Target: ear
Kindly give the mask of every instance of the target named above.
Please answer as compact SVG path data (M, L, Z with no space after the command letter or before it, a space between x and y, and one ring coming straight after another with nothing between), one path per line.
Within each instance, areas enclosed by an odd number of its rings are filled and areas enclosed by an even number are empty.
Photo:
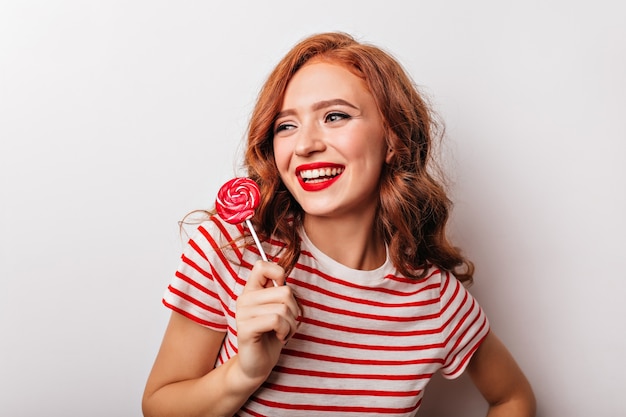
M388 164L390 164L393 159L393 158L395 155L395 151L390 147L388 147L387 152L385 158L385 162Z

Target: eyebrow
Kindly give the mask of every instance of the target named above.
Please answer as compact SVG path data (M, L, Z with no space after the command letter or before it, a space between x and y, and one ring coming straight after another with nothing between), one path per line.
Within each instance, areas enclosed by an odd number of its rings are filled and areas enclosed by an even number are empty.
M338 99L325 100L314 103L311 107L314 111L320 110L329 107L336 105L342 105L350 107L359 110L356 106L347 101L343 99L337 98ZM288 115L294 114L296 111L288 109L278 113L277 118L279 118Z

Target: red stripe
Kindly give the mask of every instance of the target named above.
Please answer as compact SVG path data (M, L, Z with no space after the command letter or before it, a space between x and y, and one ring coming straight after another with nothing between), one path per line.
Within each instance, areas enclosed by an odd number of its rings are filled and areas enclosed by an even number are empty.
M385 316L361 313L354 311L346 310L335 308L322 304L299 298L298 300L300 304L320 310L344 316L348 316L366 319L391 322L412 322L430 320L440 317L440 314L433 314L421 316L411 316L407 317L391 316ZM406 304L393 305L396 307L414 307L414 303L408 303ZM433 304L438 300L429 300L428 304Z
M204 303L181 291L171 285L167 287L171 293L188 302L191 303L200 308L211 313L223 316L223 312L212 307Z
M231 351L235 353L233 354L237 354L238 352L238 347L232 342L234 341L230 339L232 338L228 338L228 345L230 349L226 349L228 357L229 360L231 358L230 353ZM237 339L236 338L236 331L233 335L233 338Z
M379 307L416 307L429 305L438 303L440 299L436 298L427 300L398 303L382 302L370 300L368 299L358 298L342 295L335 291L327 290L306 282L291 280L289 282L292 286L296 286L301 288L305 288L310 291L324 295L332 298L364 305ZM402 293L402 296L409 296L414 294ZM366 287L362 289L369 291Z
M319 321L305 316L300 319L302 323L306 323L312 325L330 329L333 330L346 332L356 334L381 335L384 336L395 336L399 337L410 336L415 336L433 334L437 334L441 332L441 329L432 329L416 330L404 331L385 329L377 329L359 328L340 325Z
M311 377L318 377L336 379L349 379L370 380L393 381L410 381L418 379L427 379L432 377L433 373L423 374L408 374L404 375L398 374L363 374L359 373L349 374L333 372L328 372L309 369L303 369L289 368L281 366L276 366L273 371L275 372L294 375L301 375Z
M202 268L195 262L184 254L181 257L183 263L184 263L198 272L204 276L210 279L212 279L212 277L210 273Z
M409 292L403 292L386 288L374 288L366 286L363 286L339 279L331 276L309 266L297 263L295 267L296 268L309 273L319 276L327 281L347 287L368 291L394 295L399 296L408 296L413 295L423 290L423 288L418 288L417 290ZM421 281L416 281L416 283L423 283ZM388 304L379 304L385 306ZM296 281L299 285L301 283Z
M211 291L206 287L200 284L181 272L176 270L175 275L175 276L184 282L192 286L200 291L209 295L214 298L218 298L217 294L215 292Z
M406 351L408 352L418 350L440 349L445 345L442 343L419 345L394 346L388 345L368 345L344 342L333 340L325 339L305 334L297 333L292 337L295 339L304 340L324 345L367 350L376 351ZM443 363L442 359L434 359L435 362L439 363L439 362Z
M199 246L193 239L190 239L188 242L189 245L203 258L208 261L208 258L204 252Z
M163 304L167 307L176 312L198 323L219 331L226 331L226 326L212 322L204 320L185 311L171 304L164 300L162 300Z
M302 404L288 404L271 401L263 400L256 398L252 398L253 401L268 407L293 410L333 412L356 413L363 413L367 414L371 413L388 414L406 413L414 411L419 407L420 402L411 407L403 408L369 407L351 406L342 406Z
M239 411L243 411L253 416L254 417L268 417L265 415L261 414L249 409L249 408L244 407ZM235 414L235 417L239 417L240 416L239 414Z
M271 390L283 392L308 394L321 395L341 395L360 396L397 397L412 397L420 394L422 390L400 391L362 390L328 388L321 388L292 386L288 386L269 383L264 383L263 387Z
M385 360L365 359L361 359L341 357L336 357L311 353L300 351L296 351L288 349L283 349L281 354L290 356L310 359L322 362L341 363L347 363L361 365L388 366L400 366L420 364L428 364L443 363L443 359L425 358L401 360Z
M429 274L422 278L409 278L402 276L397 276L392 274L388 274L385 278L401 283L409 283L413 284L418 283L422 283L428 280L437 274L440 274L441 272L439 269L435 268L430 271ZM432 265L427 265L424 269L432 268Z

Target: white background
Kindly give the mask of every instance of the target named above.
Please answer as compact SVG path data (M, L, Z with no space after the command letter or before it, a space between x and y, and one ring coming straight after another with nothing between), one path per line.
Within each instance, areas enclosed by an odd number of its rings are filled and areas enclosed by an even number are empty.
M343 30L392 51L426 92L447 123L446 159L456 203L452 232L478 266L473 292L488 313L493 327L511 350L535 387L541 416L625 416L626 288L626 185L626 26L617 1L324 1L307 2L111 1L13 1L0 3L0 415L13 417L50 416L140 416L140 397L169 314L159 301L177 264L182 244L176 223L189 211L211 206L218 187L235 174L249 114L258 90L271 68L293 44L312 32ZM485 405L466 377L451 383L437 378L429 388L420 416L484 416Z

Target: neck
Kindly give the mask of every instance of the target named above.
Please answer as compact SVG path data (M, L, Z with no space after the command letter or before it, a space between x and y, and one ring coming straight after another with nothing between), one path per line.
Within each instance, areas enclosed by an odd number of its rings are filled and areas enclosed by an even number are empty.
M304 220L304 229L311 242L321 251L336 261L352 269L365 270L372 270L381 266L386 261L386 252L384 240L375 232L373 215L368 222L364 222L362 218L344 218L340 219L332 218L316 217L305 215Z

